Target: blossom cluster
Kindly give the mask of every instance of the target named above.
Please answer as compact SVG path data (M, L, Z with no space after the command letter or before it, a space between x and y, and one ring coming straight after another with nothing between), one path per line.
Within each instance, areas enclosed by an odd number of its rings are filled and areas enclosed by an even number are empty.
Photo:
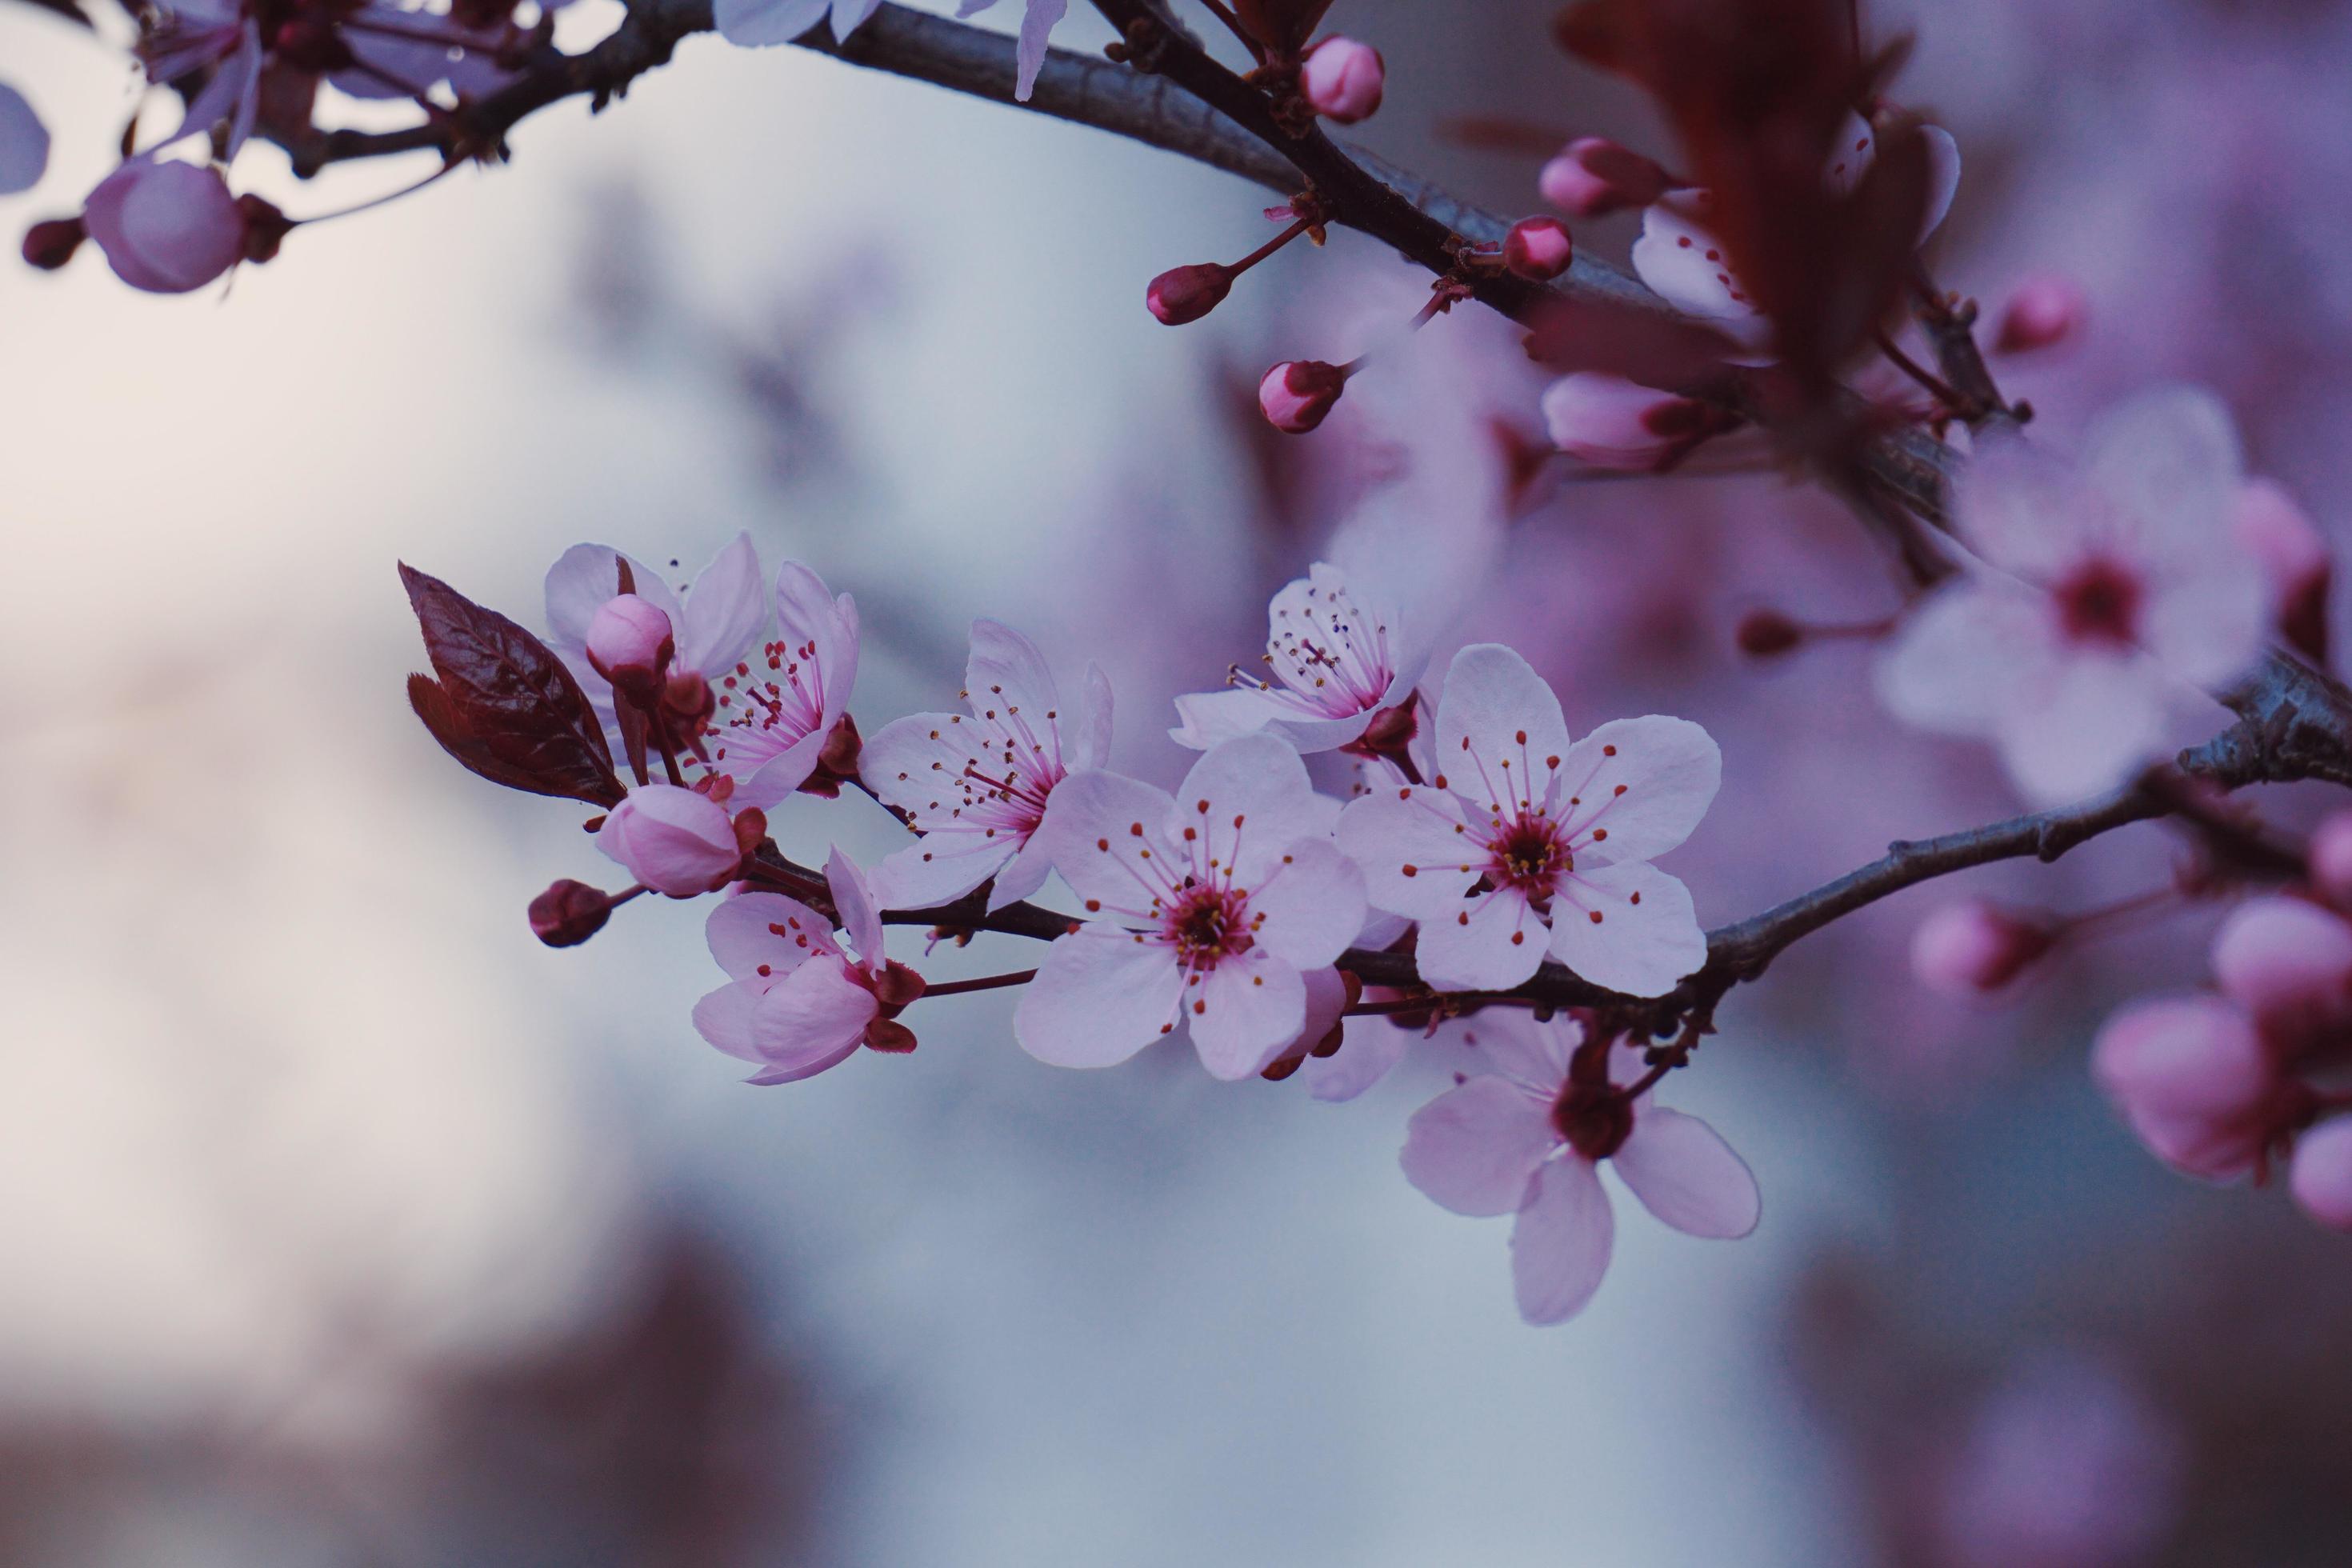
M722 895L707 920L710 952L728 979L693 1009L696 1028L766 1085L805 1079L858 1053L914 1050L908 1010L925 998L1019 984L1013 1037L1034 1058L1060 1067L1108 1068L1166 1037L1183 1039L1215 1079L1286 1078L1306 1067L1318 1099L1350 1099L1396 1063L1413 1037L1396 1016L1496 1068L1417 1118L1404 1163L1413 1183L1458 1212L1520 1214L1515 1250L1523 1311L1538 1322L1570 1317L1591 1295L1607 1258L1611 1221L1591 1172L1606 1158L1660 1217L1696 1235L1742 1236L1756 1220L1753 1180L1702 1124L1649 1105L1633 1009L1672 992L1708 958L1689 889L1654 865L1697 827L1720 782L1717 748L1699 725L1662 716L1612 721L1574 738L1557 696L1520 656L1496 643L1460 648L1433 700L1423 689L1429 630L1325 563L1274 596L1260 675L1179 700L1171 738L1200 754L1173 792L1109 768L1112 693L1097 666L1070 701L1033 641L1001 622L976 621L959 710L901 715L864 739L849 710L860 638L856 605L796 562L767 576L747 535L729 545L682 591L641 561L598 544L573 547L547 574L545 641L420 574L405 573L435 669L411 681L417 713L453 756L496 782L599 805L594 843L634 879L614 894L566 879L533 903L533 928L556 946L584 941L639 894ZM820 879L782 858L768 817L799 796L838 797L845 787L866 794L912 835L908 845L865 868L835 848ZM936 984L885 950L887 923L927 924L936 936L1009 930L1047 942L1034 972ZM1523 990L1549 959L1594 1004L1570 1015ZM1328 755L1344 794L1318 790L1308 760ZM1508 1111L1508 1138L1483 1153L1484 1123ZM1067 897L1053 913L1025 901L1052 880Z

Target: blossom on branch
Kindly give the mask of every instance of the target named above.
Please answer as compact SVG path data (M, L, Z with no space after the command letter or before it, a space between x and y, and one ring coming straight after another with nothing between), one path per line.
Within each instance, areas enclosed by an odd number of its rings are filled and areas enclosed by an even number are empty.
M1242 734L1267 729L1306 753L1360 745L1377 727L1381 745L1399 743L1412 732L1412 701L1428 657L1425 644L1391 608L1360 596L1339 567L1318 561L1307 575L1278 590L1269 606L1265 664L1274 679L1268 682L1234 669L1231 690L1180 695L1175 700L1181 723L1170 733L1180 744L1202 751Z
M596 837L597 847L646 886L672 897L689 898L713 891L734 879L744 854L728 810L701 792L667 784L652 784L638 788L608 814Z
M1400 1162L1410 1183L1445 1209L1471 1217L1516 1216L1510 1247L1518 1311L1533 1325L1560 1323L1582 1311L1602 1282L1613 1247L1614 1216L1598 1172L1604 1159L1653 1215L1685 1235L1735 1240L1752 1233L1760 1216L1760 1194L1747 1165L1706 1122L1626 1093L1642 1069L1642 1053L1629 1045L1592 1037L1570 1016L1541 1024L1516 1011L1496 1009L1481 1016L1466 1035L1488 1068L1424 1106L1411 1121Z
M546 575L544 589L550 638L611 728L619 729L613 684L593 644L601 616L607 636L652 624L640 611L614 611L616 602L630 596L664 621L672 637L672 653L662 668L663 689L651 696L678 723L681 741L714 721L724 722L741 704L739 689L749 674L744 664L770 615L761 566L748 533L740 533L702 571L682 600L654 569L605 545L580 544L568 549ZM625 596L619 585L622 563L628 566L630 586Z
M1015 1014L1015 1035L1028 1053L1055 1066L1110 1067L1183 1026L1210 1073L1234 1080L1260 1072L1299 1038L1307 1024L1307 989L1302 972L1330 966L1365 924L1362 877L1331 841L1339 804L1315 794L1297 752L1271 734L1226 741L1196 762L1176 795L1101 770L1073 773L1056 790L1038 836L1055 868L1083 902L1084 919L1054 943Z
M975 620L964 692L970 713L917 713L893 721L863 743L859 777L879 800L901 812L923 837L918 845L891 854L876 868L874 882L884 907L920 909L946 903L994 879L989 902L991 910L1030 897L1043 886L1052 868L1035 835L1057 786L1074 771L1101 767L1108 760L1113 705L1108 679L1098 665L1089 664L1083 710L1073 716L1066 752L1058 688L1034 642L1003 622Z
M1663 995L1706 960L1706 940L1685 885L1647 863L1680 845L1701 821L1720 784L1720 753L1704 729L1685 720L1655 716L1609 722L1571 745L1558 698L1520 656L1499 644L1477 644L1456 655L1436 710L1435 774L1426 785L1405 785L1352 802L1340 822L1340 843L1363 869L1371 903L1420 922L1416 954L1423 979L1439 991L1508 989L1532 977L1547 952L1594 984L1635 996Z
M0 196L32 189L47 168L49 148L49 134L31 106L17 90L0 81Z

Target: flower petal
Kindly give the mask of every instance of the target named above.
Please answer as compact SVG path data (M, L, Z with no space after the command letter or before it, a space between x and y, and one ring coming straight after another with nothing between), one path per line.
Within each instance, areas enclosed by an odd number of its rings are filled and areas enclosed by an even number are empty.
M761 1061L754 1017L759 1001L765 993L763 986L739 981L720 987L706 994L697 1004L691 1016L696 1027L708 1042L723 1052L741 1059L757 1062Z
M2134 543L2159 557L2177 551L2205 554L2228 538L2242 468L2239 441L2229 412L2208 391L2176 384L2138 394L2104 415L2087 442L2083 472L2090 487L2114 507L2113 524L2127 529Z
M1579 868L1563 880L1554 900L1550 946L1551 955L1593 984L1633 996L1662 996L1706 962L1707 946L1688 890L1679 880L1643 862Z
M718 679L748 656L767 619L769 610L761 568L747 531L727 545L698 576L675 625L680 628L676 655L679 668Z
M2003 757L2021 791L2033 802L2054 805L2115 787L2159 751L2166 734L2165 710L2172 685L2161 668L2145 655L2092 652L2065 659L2039 700L2017 702L2003 717L2000 732Z
M1300 1070L1311 1098L1325 1103L1343 1103L1360 1096L1382 1079L1402 1060L1418 1031L1401 1027L1387 1018L1370 1016L1347 1020L1341 1049L1328 1058L1310 1057Z
M884 931L873 894L861 870L836 847L831 848L825 869L827 884L850 946L866 967L878 969L885 962Z
M1557 772L1570 746L1559 699L1522 657L1505 646L1489 643L1465 647L1453 660L1437 711L1437 736L1433 763L1447 786L1474 806L1539 802L1551 774Z
M762 965L773 975L795 970L811 953L839 954L830 922L797 900L772 892L749 892L720 901L706 921L706 939L714 959L731 978L741 981L762 978Z
M890 854L876 866L869 879L874 897L880 908L901 910L929 909L953 901L997 875L1019 847L1016 840L1006 837L990 837L982 828L956 826L928 833L916 844Z
M1990 575L1943 586L1926 599L1906 620L1892 648L1877 666L1874 680L1882 701L1899 720L1939 732L1985 737L1994 734L2016 705L2035 700L2050 683L2059 660L2052 616L2045 598L2033 589Z
M713 19L717 31L730 42L740 47L767 47L789 43L809 31L824 18L831 0L714 0Z
M560 650L574 652L584 649L589 625L599 609L619 595L617 562L628 560L636 594L665 612L675 627L683 614L667 584L650 567L605 545L583 543L569 548L547 574L544 585L546 617L551 641Z
M1421 976L1431 987L1443 991L1508 989L1529 980L1539 965L1549 942L1543 921L1523 893L1510 887L1477 895L1459 903L1453 914L1423 921L1415 953Z
M1306 987L1297 968L1259 946L1241 954L1225 956L1194 987L1183 1005L1193 1043L1203 1066L1216 1078L1230 1081L1249 1078L1264 1068L1297 1039L1306 1024Z
M1678 718L1651 716L1606 722L1572 748L1559 773L1564 798L1555 815L1567 825L1578 864L1650 860L1680 846L1703 818L1720 785L1721 758L1716 743L1702 726Z
M1760 1217L1760 1195L1749 1167L1707 1123L1698 1118L1654 1105L1638 1108L1633 1130L1612 1157L1612 1167L1646 1208L1664 1224L1691 1236L1734 1240L1752 1233Z
M1147 917L1154 897L1172 889L1171 868L1178 864L1162 832L1175 804L1165 792L1124 775L1097 770L1070 774L1056 786L1033 842L1043 844L1055 869L1087 905L1087 914L1108 919L1122 913Z
M1016 47L1016 101L1028 102L1048 51L1051 29L1065 16L1068 0L1028 0Z
M1613 1213L1593 1165L1573 1155L1548 1162L1537 1173L1529 1203L1519 1211L1511 1239L1515 1294L1521 1316L1531 1324L1549 1325L1570 1320L1589 1303L1605 1276L1613 1246Z
M12 195L31 189L39 181L47 167L50 146L49 135L35 110L22 95L5 83L0 83L0 195Z
M1452 919L1488 858L1485 845L1465 829L1458 799L1446 792L1420 786L1400 787L1351 801L1342 813L1337 841L1363 872L1368 899L1376 907L1417 920Z
M1016 1039L1031 1056L1052 1066L1100 1068L1121 1063L1175 1026L1183 982L1172 951L1164 943L1097 924L1055 940L1036 976L1025 989L1013 1018Z
M974 713L984 717L1024 716L1041 740L1048 738L1059 701L1057 686L1040 651L1027 637L1002 622L982 617L972 622L965 692Z
M1463 1043L1485 1068L1516 1081L1531 1092L1548 1099L1557 1096L1568 1079L1570 1055L1584 1038L1582 1027L1570 1014L1558 1014L1549 1022L1538 1022L1530 1013L1516 1008L1489 1008L1457 1026Z
M1544 1103L1500 1078L1475 1078L1430 1101L1412 1117L1400 1161L1406 1177L1421 1193L1454 1213L1478 1218L1515 1213L1529 1199L1531 1177L1559 1143Z
M1236 884L1249 889L1264 882L1287 851L1301 839L1329 837L1338 825L1339 805L1315 793L1298 752L1277 737L1261 732L1223 742L1198 760L1188 773L1164 822L1172 843L1186 827L1199 822L1210 852L1223 860Z
M756 1045L768 1068L751 1081L766 1084L797 1081L835 1067L859 1047L866 1026L879 1014L874 994L847 977L845 960L835 959L803 965L762 996L752 1013Z
M1257 922L1253 930L1258 946L1303 969L1328 965L1350 945L1365 924L1366 911L1361 873L1328 837L1297 841L1264 881L1248 890L1248 910Z

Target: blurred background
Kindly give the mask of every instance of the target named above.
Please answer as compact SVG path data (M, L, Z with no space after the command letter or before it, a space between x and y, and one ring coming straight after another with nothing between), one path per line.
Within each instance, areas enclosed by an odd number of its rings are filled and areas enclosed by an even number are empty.
M1767 477L1596 483L1511 470L1541 390L1506 325L1472 309L1420 333L1306 441L1265 435L1250 392L1274 359L1347 357L1416 306L1425 281L1356 236L1285 251L1204 325L1170 332L1140 309L1152 273L1255 247L1265 195L1150 150L802 54L696 39L596 121L574 101L522 126L513 163L293 237L279 260L184 300L131 293L89 255L57 276L0 266L0 460L10 561L0 659L0 1560L12 1564L1498 1564L2337 1565L2352 1560L2352 1253L2264 1193L2206 1191L2163 1173L2109 1117L2082 1070L2090 1030L2120 996L2196 981L2212 915L2189 910L2081 949L2003 1010L1956 1007L1912 982L1903 954L1935 891L1910 893L1805 943L1725 1009L1722 1035L1670 1089L1749 1157L1767 1195L1758 1237L1719 1247L1631 1217L1595 1307L1549 1332L1514 1315L1502 1225L1444 1215L1397 1173L1404 1118L1443 1081L1412 1064L1352 1106L1315 1103L1302 1082L1215 1086L1180 1048L1099 1075L1048 1070L1013 1046L1003 993L925 1007L919 1052L757 1090L688 1021L716 978L696 908L635 903L586 948L541 948L522 908L552 877L609 874L569 805L501 793L449 765L402 700L421 649L392 568L402 558L532 624L547 565L582 539L693 571L740 528L857 595L867 625L860 721L952 703L972 615L1027 628L1068 678L1098 658L1117 686L1118 764L1166 783L1181 772L1168 702L1258 649L1266 595L1333 542L1412 563L1452 644L1510 640L1558 685L1573 728L1653 710L1704 721L1725 745L1725 793L1674 869L1713 924L1747 914L1916 837L2017 809L1988 754L1903 733L1871 701L1868 649L1841 644L1760 670L1730 645L1748 608L1861 621L1895 607L1888 571L1833 503ZM1967 174L1936 252L1942 281L1994 301L2037 271L2077 279L2094 318L2074 346L2000 368L2061 437L2119 393L2173 375L2211 384L2238 409L2252 456L2332 530L2352 491L2347 7L2323 0L1920 0L1874 16L1920 37L1898 91L1958 135ZM1640 103L1549 47L1546 4L1342 0L1331 21L1386 51L1390 100L1361 140L1505 211L1534 210L1534 158L1461 146L1444 122L1475 113L1665 150ZM58 134L48 179L7 218L69 212L104 171L134 87L120 53L24 6L0 11L0 60ZM2074 909L2159 885L2175 849L2148 827L1969 888ZM775 815L788 851L878 854L896 833L869 802L803 799ZM415 168L347 169L303 188L257 150L239 173L299 216L392 188ZM1624 218L1579 227L1579 244L1622 258ZM1011 967L986 938L934 976ZM1108 35L1082 13L1059 41L1090 50Z

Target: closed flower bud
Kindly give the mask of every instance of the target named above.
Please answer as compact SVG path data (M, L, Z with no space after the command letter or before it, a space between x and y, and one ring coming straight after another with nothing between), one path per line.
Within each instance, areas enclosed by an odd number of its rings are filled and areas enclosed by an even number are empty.
M2332 1229L2352 1235L2352 1118L2339 1117L2312 1129L2300 1138L2291 1165L2289 1186L2295 1202L2316 1222Z
M1911 964L1916 977L1931 990L1957 999L1990 994L2003 988L2049 951L2054 938L2053 927L2045 921L2016 913L1982 900L1966 900L1933 911L1916 931L1911 949Z
M1569 271L1574 254L1570 232L1559 221L1546 216L1523 219L1513 226L1506 238L1503 254L1506 264L1514 274L1537 281L1549 281Z
M1176 267L1155 277L1147 289L1147 306L1152 315L1164 325L1178 326L1190 323L1204 317L1229 295L1234 275L1232 268L1221 264L1209 263Z
M2092 1074L2152 1153L2186 1173L2219 1182L2253 1171L2284 1122L2298 1107L2287 1103L2295 1098L2246 1014L2220 997L2196 996L2137 1003L2111 1017L2095 1040Z
M1276 429L1294 434L1308 433L1319 426L1341 396L1347 377L1344 369L1321 361L1284 362L1272 367L1261 381L1258 396L1263 414Z
M2005 353L2023 353L2053 346L2080 331L2087 310L2082 289L2066 278L2050 276L2032 279L2019 288L2003 309L1994 336L1994 350Z
M2339 910L2352 910L2352 811L2342 811L2324 818L2312 836L2308 855L2309 874L2315 889Z
M1306 57L1300 70L1300 89L1316 112L1339 124L1352 124L1371 116L1381 106L1384 86L1384 64L1379 50L1354 39L1334 36L1316 45Z
M675 654L673 629L668 616L656 605L634 594L623 594L608 601L596 611L587 629L585 643L588 658L596 670L617 687L627 684L648 688L662 675Z
M561 879L532 900L528 910L533 934L550 947L566 947L582 943L605 925L614 904L609 895L597 888L572 879Z
M2221 989L2256 1018L2275 1048L2293 1056L2319 1042L2321 1037L2352 1025L2352 926L2334 913L2299 899L2269 895L2239 905L2215 933L2211 962Z
M1562 452L1591 468L1622 472L1657 471L1671 466L1701 443L1735 426L1736 418L1714 405L1646 387L1613 374L1580 371L1562 377L1542 395L1541 407L1552 443Z
M236 197L236 207L244 222L243 259L257 264L265 263L276 258L285 237L296 224L273 204L255 195L247 194Z
M26 231L21 253L27 264L41 270L54 270L66 266L88 235L81 218L48 219L34 224Z
M726 808L694 790L666 784L641 785L613 809L597 835L597 846L647 888L675 897L691 897L716 889L734 879L744 857Z
M158 293L187 292L219 279L245 256L246 219L219 171L208 165L155 161L143 155L125 163L93 189L86 202L83 218L89 233L119 277L133 288Z
M1538 190L1547 202L1573 216L1594 217L1654 202L1669 189L1670 180L1662 165L1606 138L1590 137L1577 140L1544 165L1538 177Z

